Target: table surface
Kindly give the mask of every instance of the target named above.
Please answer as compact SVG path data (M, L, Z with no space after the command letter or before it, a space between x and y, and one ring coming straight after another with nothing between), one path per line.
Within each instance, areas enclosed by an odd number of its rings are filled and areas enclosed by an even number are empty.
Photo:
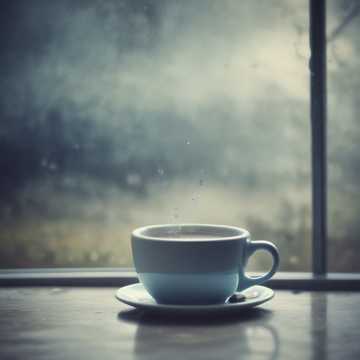
M0 288L0 359L141 359L171 360L184 359L315 359L360 359L360 293L344 292L303 292L277 291L274 299L259 307L242 313L202 318L190 317L165 317L143 313L119 302L114 298L115 288L28 288Z

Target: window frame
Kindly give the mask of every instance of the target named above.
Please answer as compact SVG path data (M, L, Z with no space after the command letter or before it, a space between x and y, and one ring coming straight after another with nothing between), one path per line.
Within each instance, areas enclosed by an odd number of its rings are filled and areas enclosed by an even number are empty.
M327 272L327 162L327 132L326 95L327 91L326 84L326 67L327 63L326 54L326 0L309 0L310 30L309 28L311 57L309 65L310 69L310 109L311 131L311 153L312 175L312 270L314 275L325 275Z
M271 287L277 289L310 290L355 290L360 291L360 274L354 273L328 273L327 264L327 157L326 131L327 127L326 100L327 91L326 86L326 0L309 0L310 29L309 27L311 56L310 61L310 104L311 138L312 188L312 272L306 273L282 272L277 273L267 284ZM139 281L133 268L44 268L42 269L18 269L0 270L0 286L123 286Z
M46 268L42 269L22 269L0 270L0 287L11 287L15 286L20 287L42 286L59 287L67 286L74 287L119 287L124 286L138 282L138 278L133 268ZM278 272L274 277L267 282L268 286L274 289L285 290L303 291L310 290L325 291L329 290L336 291L360 291L360 274L354 273L329 273L325 275L320 275L304 272Z

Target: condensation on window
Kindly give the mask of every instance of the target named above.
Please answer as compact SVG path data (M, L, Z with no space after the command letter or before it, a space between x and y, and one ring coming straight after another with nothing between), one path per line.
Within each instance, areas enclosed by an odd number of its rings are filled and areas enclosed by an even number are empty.
M310 188L309 79L308 1L277 0L269 1L208 0L204 1L70 1L34 1L30 0L1 3L0 112L0 267L81 266L131 266L130 233L137 226L161 223L208 223L229 224L247 228L255 239L269 239L278 245L282 259L281 270L309 270L311 222ZM258 256L251 260L251 269L260 270L268 266L267 257Z

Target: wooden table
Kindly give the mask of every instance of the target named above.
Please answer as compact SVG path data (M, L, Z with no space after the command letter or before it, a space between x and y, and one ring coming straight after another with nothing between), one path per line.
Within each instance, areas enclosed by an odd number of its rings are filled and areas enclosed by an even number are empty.
M342 292L303 292L277 291L273 300L256 309L234 316L225 316L208 318L162 317L147 315L120 303L114 298L115 288L71 288L25 287L23 288L0 288L0 359L95 359L99 360L112 359L150 359L163 360L217 359L320 359L353 360L360 359L360 293Z

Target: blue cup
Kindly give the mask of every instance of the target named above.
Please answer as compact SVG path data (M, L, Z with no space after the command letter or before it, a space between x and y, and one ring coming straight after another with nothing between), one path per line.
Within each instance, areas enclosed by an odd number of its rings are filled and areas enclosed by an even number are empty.
M261 284L272 277L279 265L279 254L275 245L267 241L253 241L249 239L249 231L231 226L198 224L160 225L142 227L133 231L131 241L134 264L139 278L146 289L159 304L185 304L192 305L224 303L234 292L243 290L251 286ZM255 277L250 277L245 274L245 269L248 259L257 250L266 250L273 256L273 264L271 270L266 274Z

